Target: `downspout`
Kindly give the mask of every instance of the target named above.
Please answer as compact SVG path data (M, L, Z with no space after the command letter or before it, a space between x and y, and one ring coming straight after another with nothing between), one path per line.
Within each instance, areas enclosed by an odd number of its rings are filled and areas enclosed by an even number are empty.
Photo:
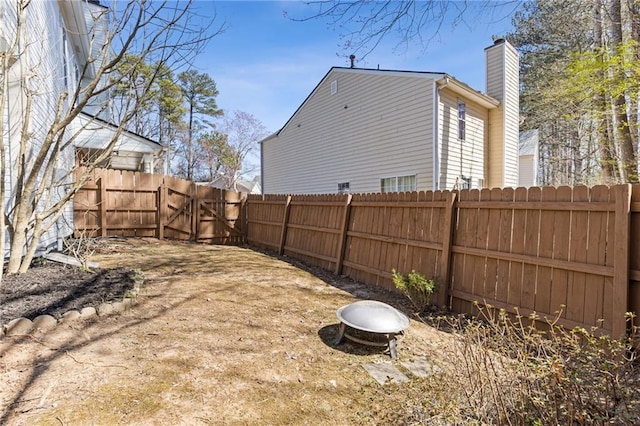
M264 148L264 143L260 143L260 183L261 189L260 193L265 194L264 179L264 152L263 154Z
M439 176L439 168L438 135L439 131L438 130L439 122L438 117L439 113L438 109L439 103L439 88L437 83L434 78L434 101L433 112L434 116L433 121L434 125L433 134L433 175L432 190L438 190Z

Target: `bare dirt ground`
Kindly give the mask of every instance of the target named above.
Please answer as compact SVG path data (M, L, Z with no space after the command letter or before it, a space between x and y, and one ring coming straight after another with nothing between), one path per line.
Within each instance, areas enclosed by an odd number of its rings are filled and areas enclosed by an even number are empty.
M410 315L410 306L402 296L298 265L247 248L190 244L150 239L108 239L93 259L103 268L142 269L145 278L135 305L124 313L59 324L51 331L23 336L5 336L0 343L0 425L91 425L340 424L410 423L411 411L407 397L411 385L380 385L361 367L365 363L389 362L390 358L379 349L346 342L336 347L331 344L338 327L336 308L363 298L384 301ZM439 342L448 336L413 319L398 349L399 360L436 355ZM125 274L110 277L114 288L124 288Z

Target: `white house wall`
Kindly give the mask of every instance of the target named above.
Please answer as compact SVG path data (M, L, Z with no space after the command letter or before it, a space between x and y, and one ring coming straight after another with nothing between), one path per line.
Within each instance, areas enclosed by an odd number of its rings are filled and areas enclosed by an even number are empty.
M262 148L264 167L263 185L265 193L337 193L339 182L350 182L350 192L380 192L380 178L398 176L415 175L418 190L433 189L433 78L403 77L361 70L333 69L277 137L265 141ZM337 80L337 92L331 95L331 84Z
M98 58L93 66L98 68L103 60L101 53L105 44L108 40L108 29L109 11L105 6L99 5L85 1L81 1L90 42L89 47L92 57ZM111 112L103 107L108 103L109 92L106 91L92 99L83 110L89 114L96 115L107 121L113 119ZM88 75L84 84L88 83L93 75ZM106 77L101 80L101 84L108 82Z
M485 122L489 119L487 109L468 99L461 97L445 87L440 90L439 101L439 114L438 121L440 146L439 159L440 176L438 189L453 189L458 179L464 176L472 179L471 184L473 188L481 187L484 182L485 154L485 146L487 138ZM458 116L458 101L464 102L466 107L466 125L465 140L461 142L458 136L459 127Z
M530 187L536 185L535 179L536 171L535 163L533 155L521 155L519 159L519 186Z
M489 123L489 168L487 172L488 187L515 187L518 183L519 98L519 60L517 51L508 43L503 40L498 40L495 44L486 49L486 90L488 94L501 102L499 108L490 112Z
M33 94L31 111L28 115L29 119L28 131L30 136L29 147L26 153L27 168L39 149L53 121L60 94L65 91L72 91L76 80L74 67L75 59L64 34L63 25L58 3L53 1L32 1L26 9L24 25L20 39L19 58L10 70L8 99L6 105L10 127L4 136L7 145L10 164L6 178L11 203L13 199L13 189L15 185L22 126L26 115L27 101L25 87L30 89ZM42 247L54 245L59 235L67 235L71 233L72 213L70 209L65 209L67 220L62 220L47 233L40 242ZM15 35L15 26L11 34L11 25L4 26L4 21L15 23L17 18L15 10L16 2L9 0L0 0L3 19L2 35L10 42ZM73 157L72 150L62 155L58 163L59 177L65 175L70 168ZM26 81L22 76L31 76ZM53 202L58 199L54 193Z

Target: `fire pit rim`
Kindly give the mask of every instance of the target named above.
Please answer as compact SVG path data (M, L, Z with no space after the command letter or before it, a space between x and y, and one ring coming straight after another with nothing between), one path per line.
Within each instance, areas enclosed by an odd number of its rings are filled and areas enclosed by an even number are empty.
M397 334L409 327L410 322L407 316L393 307L385 303L372 300L362 300L343 306L336 311L336 315L340 322L354 329L372 333L388 334L393 333ZM367 308L371 308L384 311L388 316L388 320L396 322L393 324L388 324L387 327L375 329L366 324L356 324L351 317L351 321L347 320L343 313L348 310L361 311L355 313L366 313Z

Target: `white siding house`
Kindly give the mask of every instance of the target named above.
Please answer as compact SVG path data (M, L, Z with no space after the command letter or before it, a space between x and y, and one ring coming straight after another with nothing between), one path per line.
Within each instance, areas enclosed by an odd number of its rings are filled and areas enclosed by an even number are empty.
M538 184L537 174L538 168L538 154L539 134L537 129L520 132L519 143L519 185L526 187L537 186Z
M5 176L6 196L10 203L14 195L18 164L25 164L26 169L33 167L34 157L53 121L63 93L72 93L84 83L80 77L90 55L95 55L103 47L107 25L107 9L95 0L36 0L29 2L24 9L22 18L18 17L19 2L15 0L0 0L0 59L9 58L0 63L2 75L6 77L6 92L2 98L2 136L6 147L7 169ZM75 167L78 142L85 149L101 149L100 140L106 145L109 134L113 135L116 127L111 124L87 114L80 117L65 130L65 142L70 142L73 135L77 136L72 144L62 150L56 165L56 175L62 180ZM139 170L146 170L147 166L155 167L158 163L148 155L162 152L157 143L124 132L119 145L131 152L136 152ZM60 245L61 239L71 234L73 230L72 206L68 205L64 215L40 241L43 249ZM104 110L104 103L109 95L105 92L105 97L88 106L87 110L91 115ZM20 142L24 134L28 139L29 145L21 159ZM65 188L61 185L58 194L53 194L50 203L58 201ZM87 80L95 75L95 70L90 62L86 76ZM70 108L69 97L60 104L64 111ZM18 22L24 23L19 30ZM87 128L76 135L83 127Z
M517 86L518 64L517 51L503 39L486 49L487 65L493 94L483 94L445 73L332 67L285 125L277 132L261 141L262 185L263 193L300 193L367 192L444 189L492 186L515 186L517 182L517 149L518 141ZM516 75L515 86L511 80Z

